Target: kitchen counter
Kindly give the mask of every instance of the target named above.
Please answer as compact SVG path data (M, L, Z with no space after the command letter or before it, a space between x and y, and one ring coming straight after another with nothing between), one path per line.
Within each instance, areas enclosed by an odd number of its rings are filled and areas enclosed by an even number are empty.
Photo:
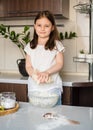
M88 77L86 76L67 75L63 75L62 77L63 83L63 87L62 100L62 104L67 105L84 106L88 106L92 107L93 105L93 82L89 81L88 82ZM22 75L18 74L10 74L6 73L8 74L3 73L3 75L1 72L0 77L0 92L5 91L14 91L16 93L17 97L17 101L26 101L27 103L28 99L28 88L27 90L28 82L28 77L22 77Z
M88 80L88 76L83 76L85 75L81 76L83 75L79 76L81 75L62 75L63 85L63 86L67 86L72 87L73 86L74 88L73 83L81 83L79 82L85 83L92 82Z
M22 75L18 74L3 73L1 73L0 76L0 83L17 83L24 84L28 84L28 77L23 77ZM83 76L71 75L63 75L62 78L63 82L63 86L67 86L71 87L74 82L91 82L89 81L87 76Z
M23 76L19 74L7 73L0 73L0 83L13 83L24 84L28 84L28 77L23 77Z
M32 106L30 103L27 103L19 102L20 107L18 111L14 113L3 116L0 116L0 129L5 130L63 130L61 129L68 130L92 130L93 128L93 108L91 107L83 107L69 106L61 105L51 108L40 108ZM57 115L57 118L48 119L43 117L44 114L49 112L54 114ZM68 120L73 120L78 122L80 124L74 124L67 121Z

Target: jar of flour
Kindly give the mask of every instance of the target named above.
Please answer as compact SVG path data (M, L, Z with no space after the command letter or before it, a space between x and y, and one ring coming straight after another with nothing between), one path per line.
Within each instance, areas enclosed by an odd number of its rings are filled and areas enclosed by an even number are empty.
M16 97L14 92L2 92L0 98L0 102L1 106L2 106L6 109L14 108L16 103Z

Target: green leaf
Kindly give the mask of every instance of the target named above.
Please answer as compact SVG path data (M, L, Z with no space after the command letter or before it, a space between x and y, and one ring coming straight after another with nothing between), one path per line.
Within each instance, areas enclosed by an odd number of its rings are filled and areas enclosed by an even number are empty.
M29 26L25 26L24 29L24 33L26 33L29 29L30 27Z
M73 37L77 37L77 35L74 31L72 34Z
M11 31L9 39L10 38L12 40L14 40L15 36L16 36L15 31Z
M8 33L10 33L10 26L7 27Z
M73 35L72 37L73 33L71 31L69 34L69 37L67 38L72 39Z
M60 32L60 39L63 40L64 38L64 36L62 32Z
M0 30L1 35L5 35L6 33L6 27L2 24L1 23Z
M70 39L77 37L76 33L74 32L70 32L69 36L69 40Z
M84 54L84 50L83 49L79 51L81 52L79 53Z
M68 32L65 32L65 39L68 39Z
M30 43L30 32L28 32L26 36L21 39L27 44L29 41Z
M8 35L4 35L4 38L8 38Z

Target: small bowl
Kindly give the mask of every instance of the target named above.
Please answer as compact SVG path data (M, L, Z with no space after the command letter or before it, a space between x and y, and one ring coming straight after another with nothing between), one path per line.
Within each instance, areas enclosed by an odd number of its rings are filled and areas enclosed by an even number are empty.
M59 97L59 95L55 93L51 93L45 92L46 93L42 92L38 92L36 91L31 93L30 93L29 97L29 101L32 105L45 108L50 108L56 105L58 101Z
M78 56L78 58L86 58L86 54L83 54L79 53Z

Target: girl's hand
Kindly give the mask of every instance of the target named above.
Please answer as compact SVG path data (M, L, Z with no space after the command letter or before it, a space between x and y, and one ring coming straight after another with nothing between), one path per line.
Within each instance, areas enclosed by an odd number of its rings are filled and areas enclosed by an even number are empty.
M49 83L53 82L53 81L49 73L45 71L46 72L39 72L38 70L34 70L32 77L37 83L37 84L44 83Z
M47 83L49 79L49 73L45 71L46 72L37 72L37 78L40 83Z

